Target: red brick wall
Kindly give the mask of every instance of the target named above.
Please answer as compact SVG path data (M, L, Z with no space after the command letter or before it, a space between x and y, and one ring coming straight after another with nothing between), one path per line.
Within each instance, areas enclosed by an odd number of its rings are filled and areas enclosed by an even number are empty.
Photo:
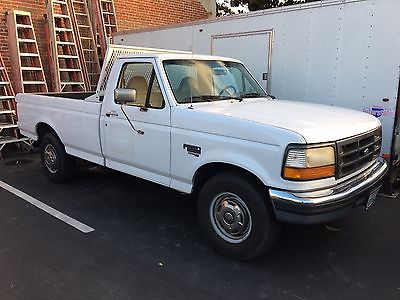
M147 27L164 25L176 23L187 22L207 18L208 16L206 11L202 5L197 0L151 0L147 1L129 0L114 0L119 30L137 29Z
M118 25L119 30L135 29L147 27L164 25L195 20L204 19L208 17L207 13L203 6L196 0L136 0L114 0ZM45 40L44 21L43 15L46 14L46 0L0 0L0 53L5 61L8 71L10 68L10 61L8 51L8 37L6 21L6 12L13 9L27 11L31 12L34 26L42 59L47 77L49 73L49 66L47 45Z

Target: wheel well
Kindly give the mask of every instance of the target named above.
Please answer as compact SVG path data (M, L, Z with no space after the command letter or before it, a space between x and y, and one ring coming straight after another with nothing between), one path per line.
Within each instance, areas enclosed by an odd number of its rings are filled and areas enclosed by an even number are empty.
M255 175L249 171L240 167L233 165L225 163L211 163L204 165L197 170L194 177L193 182L193 186L192 193L198 193L201 188L208 179L215 175L219 173L226 172L231 172L238 173L245 177L249 179L250 182L254 184L263 191L267 191L266 190L264 183Z
M45 123L41 123L37 124L36 128L38 136L38 141L36 142L39 147L41 143L41 142L43 138L47 133L51 133L55 135L58 139L58 136L54 129L49 125Z

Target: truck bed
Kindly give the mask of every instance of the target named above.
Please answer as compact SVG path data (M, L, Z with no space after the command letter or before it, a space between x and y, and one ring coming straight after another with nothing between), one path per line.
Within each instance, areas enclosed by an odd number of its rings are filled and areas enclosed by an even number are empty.
M19 118L19 127L22 134L34 140L38 140L38 126L49 126L54 129L65 146L66 152L70 154L96 163L103 164L102 152L101 148L99 126L101 110L101 102L96 101L96 97L91 97L95 93L48 93L46 94L18 94L16 98Z

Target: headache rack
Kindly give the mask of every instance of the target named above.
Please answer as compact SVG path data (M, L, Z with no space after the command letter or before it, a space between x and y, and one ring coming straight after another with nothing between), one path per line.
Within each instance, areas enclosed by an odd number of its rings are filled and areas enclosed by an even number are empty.
M382 141L382 128L380 127L375 130L355 137L353 137L337 142L338 156L338 168L337 175L339 179L346 176L361 169L377 159L380 153Z
M191 54L191 52L172 50L163 49L149 48L130 46L118 45L114 44L110 44L107 49L106 56L105 54L103 65L96 91L99 97L105 96L104 95L107 85L108 80L112 69L112 67L116 60L120 57L127 56L131 54L159 53L170 53Z

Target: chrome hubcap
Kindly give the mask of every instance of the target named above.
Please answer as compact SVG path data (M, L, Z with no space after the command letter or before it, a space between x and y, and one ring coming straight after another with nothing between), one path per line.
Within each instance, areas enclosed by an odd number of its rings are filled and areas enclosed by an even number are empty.
M49 172L53 173L53 174L57 172L58 171L57 160L57 154L55 149L53 145L49 144L45 146L44 153L44 161L45 165Z
M218 235L226 241L232 243L239 243L244 241L249 236L252 225L252 219L248 207L240 197L235 194L227 192L225 192L218 195L214 198L210 207L210 218L214 229Z

